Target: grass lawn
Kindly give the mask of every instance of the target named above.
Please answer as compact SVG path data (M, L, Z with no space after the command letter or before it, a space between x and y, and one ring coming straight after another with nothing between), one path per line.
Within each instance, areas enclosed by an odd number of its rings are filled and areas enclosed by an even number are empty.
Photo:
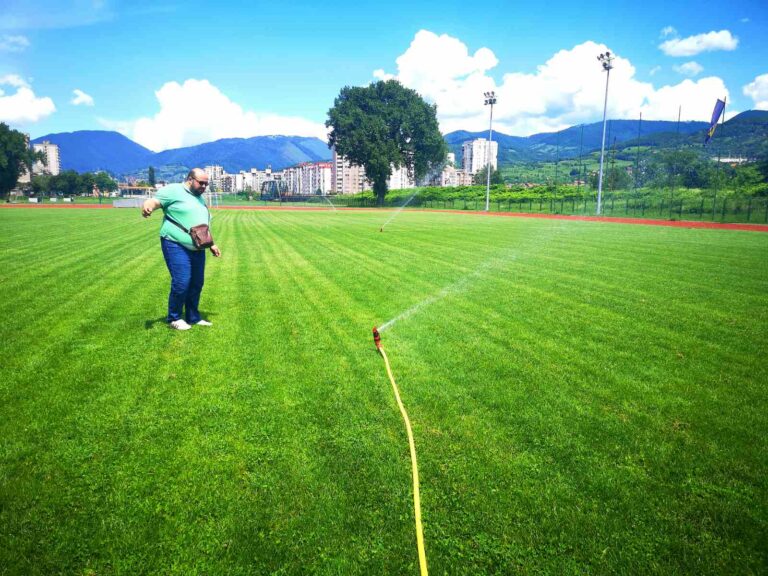
M3 346L0 386L0 575L273 574L416 574L417 562L407 439L381 359L372 342L371 327L389 322L382 338L413 426L419 460L426 548L431 574L756 574L768 571L768 234L405 211L379 233L390 212L282 212L216 211L213 230L224 257L210 259L201 309L214 326L175 333L163 323L169 281L157 238L160 217L142 221L137 210L0 210L0 336Z

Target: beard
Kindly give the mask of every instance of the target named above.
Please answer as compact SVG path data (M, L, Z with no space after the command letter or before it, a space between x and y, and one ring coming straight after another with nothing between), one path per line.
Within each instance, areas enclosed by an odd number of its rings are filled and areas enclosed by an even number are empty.
M200 189L194 190L193 189L192 194L197 197L201 196L204 192L204 189L202 188L198 188Z

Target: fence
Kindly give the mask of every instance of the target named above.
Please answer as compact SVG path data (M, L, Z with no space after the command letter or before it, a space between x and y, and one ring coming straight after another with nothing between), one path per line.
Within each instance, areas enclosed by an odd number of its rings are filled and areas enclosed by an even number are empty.
M768 198L760 197L731 195L691 196L672 193L640 196L607 193L602 199L602 216L656 219L751 223L768 223ZM490 201L490 210L495 212L582 215L596 215L596 198L592 196L576 196L548 197L541 195L527 197ZM367 194L360 195L312 196L284 196L280 199L250 201L226 195L222 196L222 205L298 206L313 206L363 208L378 208L375 198ZM408 202L407 208L479 211L484 211L486 199L474 197L461 198L427 199L416 196L393 195L385 198L384 208L397 208Z

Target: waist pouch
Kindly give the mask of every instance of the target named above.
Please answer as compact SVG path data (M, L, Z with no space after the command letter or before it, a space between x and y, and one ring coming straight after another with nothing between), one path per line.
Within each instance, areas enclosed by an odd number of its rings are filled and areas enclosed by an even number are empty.
M204 249L209 248L215 244L209 228L208 224L201 224L193 226L188 229L174 219L165 214L165 218L182 230L190 236L194 245L198 249Z

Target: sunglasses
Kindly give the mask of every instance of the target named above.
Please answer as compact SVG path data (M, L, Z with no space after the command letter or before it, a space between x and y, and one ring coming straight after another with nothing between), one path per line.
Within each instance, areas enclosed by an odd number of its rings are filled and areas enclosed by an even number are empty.
M205 187L209 185L209 182L207 181L201 181L195 178L193 178L200 186Z

